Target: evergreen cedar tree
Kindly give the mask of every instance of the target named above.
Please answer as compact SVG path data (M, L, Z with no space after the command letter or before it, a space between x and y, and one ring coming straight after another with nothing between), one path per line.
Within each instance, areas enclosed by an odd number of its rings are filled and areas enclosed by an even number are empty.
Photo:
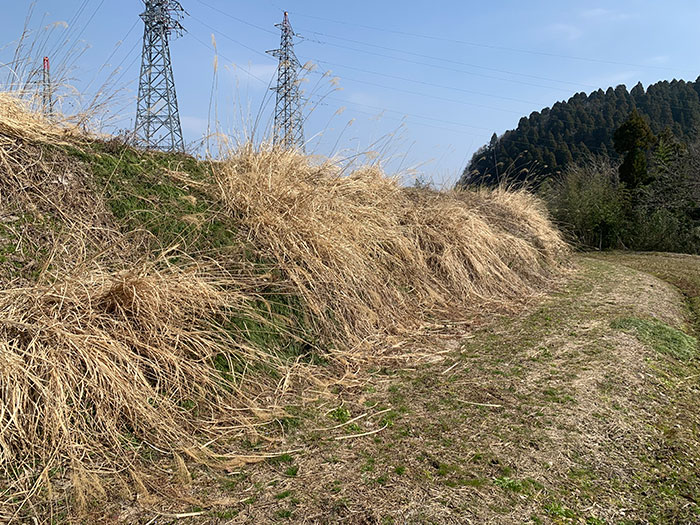
M625 154L625 158L619 168L620 179L630 190L649 183L650 179L647 167L647 153L657 140L646 121L639 114L635 108L627 120L614 132L613 139L615 151L620 154Z
M634 146L632 156L626 148L618 151L613 138L615 131L624 124L636 109L639 116L647 120L651 134L661 134L667 127L674 137L682 142L691 142L700 128L700 76L694 83L678 80L657 82L645 90L640 82L630 91L623 85L595 91L590 94L577 93L567 101L557 102L551 107L521 118L516 129L507 131L500 137L495 137L475 153L460 180L459 185L474 183L492 185L505 175L509 181L520 182L527 181L536 185L551 176L560 173L569 165L583 162L592 154L607 156L616 161L626 157L632 184L638 184L636 177L645 171L641 153L644 147ZM642 143L649 138L643 132Z

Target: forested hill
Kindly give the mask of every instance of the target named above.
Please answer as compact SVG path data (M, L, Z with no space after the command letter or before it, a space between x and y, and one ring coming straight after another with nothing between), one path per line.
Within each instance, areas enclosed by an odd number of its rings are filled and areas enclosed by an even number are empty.
M646 92L640 82L629 92L624 85L593 92L589 95L578 93L565 102L557 102L553 106L520 119L517 129L506 131L500 138L494 133L490 143L477 151L464 171L458 184L477 183L493 184L506 176L509 181L540 181L552 174L562 171L567 165L581 161L591 153L607 155L614 159L618 157L612 141L614 131L627 119L634 108L648 120L653 132L657 134L668 128L682 141L694 139L700 127L700 76L695 82L677 81L662 81L649 86Z

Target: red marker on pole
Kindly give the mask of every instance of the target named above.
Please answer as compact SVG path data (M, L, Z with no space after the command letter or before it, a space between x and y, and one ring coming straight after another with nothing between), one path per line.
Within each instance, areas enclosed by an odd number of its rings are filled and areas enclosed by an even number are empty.
M48 57L43 57L43 81L42 104L44 113L50 117L53 113L53 102L52 89L50 75L50 62Z

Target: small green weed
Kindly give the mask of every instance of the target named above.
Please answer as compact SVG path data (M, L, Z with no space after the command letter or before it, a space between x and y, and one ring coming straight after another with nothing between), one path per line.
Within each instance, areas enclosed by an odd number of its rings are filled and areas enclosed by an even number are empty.
M267 459L267 463L274 465L277 465L282 463L286 463L288 464L293 462L294 461L293 457L289 454L285 453L278 456L269 458Z
M566 518L572 519L576 517L576 513L559 502L549 502L544 508L547 513L551 516Z
M350 418L350 413L348 409L344 407L340 406L330 412L329 416L339 423L346 423Z
M493 480L494 484L499 487L510 491L517 492L521 492L523 489L523 485L521 481L504 476L502 477L498 477Z

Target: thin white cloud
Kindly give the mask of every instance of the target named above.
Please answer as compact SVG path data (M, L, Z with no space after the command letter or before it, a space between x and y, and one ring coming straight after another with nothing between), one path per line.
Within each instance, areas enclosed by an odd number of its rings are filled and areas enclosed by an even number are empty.
M602 8L595 8L591 9L588 9L581 11L581 16L584 18L598 18L611 15L612 13L610 10Z
M661 64L665 64L669 62L670 57L666 55L656 55L658 56L653 56L647 59L648 63L657 65Z
M580 11L580 17L589 20L595 20L596 22L605 21L609 21L614 22L627 20L638 17L639 13L626 13L603 8L592 8Z
M567 40L571 41L575 40L579 38L583 35L583 31L576 26L570 24L558 23L557 24L553 24L548 27L549 32L553 34L556 37L563 38Z
M277 65L273 63L249 63L247 64L229 64L225 66L225 70L230 72L235 77L244 82L250 81L251 84L256 84L263 86L262 81L266 84L274 77L277 69Z
M357 91L349 93L348 97L349 101L356 104L372 106L380 106L381 102L377 98L371 94L364 92Z

